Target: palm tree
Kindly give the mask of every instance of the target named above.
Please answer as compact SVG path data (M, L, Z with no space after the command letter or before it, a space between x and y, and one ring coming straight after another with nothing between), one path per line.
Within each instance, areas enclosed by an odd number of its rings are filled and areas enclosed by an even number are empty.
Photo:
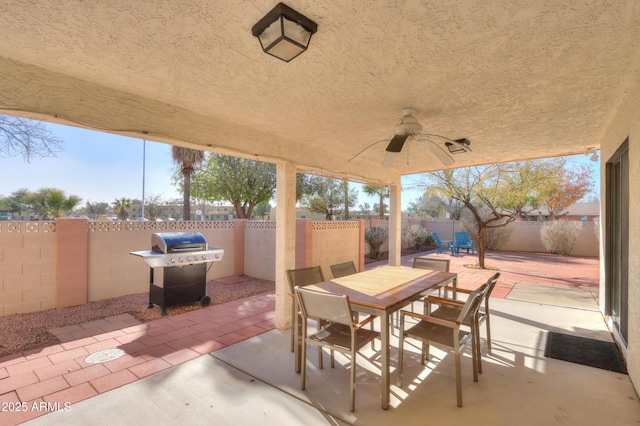
M42 188L36 193L32 195L33 204L37 207L35 208L48 216L56 218L62 216L67 212L71 210L79 204L82 198L72 195L67 197L63 191L55 188Z
M379 210L379 217L381 220L386 218L384 214L385 208L384 199L389 197L389 187L382 187L371 185L365 185L362 191L371 196L378 195L379 197L379 204L378 202Z
M126 220L128 216L127 208L131 208L131 200L126 198L120 198L122 199L117 199L112 203L114 211L120 220Z
M190 216L191 174L194 170L196 166L202 162L204 158L204 151L197 150L176 146L172 146L172 158L181 169L184 178L183 205L183 220L190 220Z

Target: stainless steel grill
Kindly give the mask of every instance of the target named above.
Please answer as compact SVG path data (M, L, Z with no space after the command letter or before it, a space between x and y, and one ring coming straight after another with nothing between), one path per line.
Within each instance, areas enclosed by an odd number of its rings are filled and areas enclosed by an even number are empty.
M150 267L150 292L149 307L156 305L162 307L162 315L166 315L166 307L199 301L204 307L210 303L210 297L206 295L206 283L207 263L223 260L224 250L219 248L209 248L206 240L202 234L195 232L168 232L166 233L153 233L151 241L152 250L131 252L130 254L141 257ZM154 268L161 268L162 275L154 275Z

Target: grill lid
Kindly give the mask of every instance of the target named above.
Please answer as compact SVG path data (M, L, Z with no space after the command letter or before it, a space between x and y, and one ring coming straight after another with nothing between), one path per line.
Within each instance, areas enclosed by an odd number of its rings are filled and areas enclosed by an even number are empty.
M208 245L206 240L202 234L197 232L167 232L165 233L156 233L152 234L152 251L164 253L168 253L180 251L197 250L208 250Z

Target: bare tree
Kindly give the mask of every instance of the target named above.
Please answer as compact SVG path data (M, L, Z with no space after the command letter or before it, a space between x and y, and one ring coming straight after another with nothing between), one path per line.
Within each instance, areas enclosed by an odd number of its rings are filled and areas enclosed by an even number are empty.
M473 214L478 232L478 264L481 268L485 268L484 258L485 254L484 233L488 230L504 227L515 220L517 215L527 208L536 207L540 202L541 192L552 182L558 179L559 171L557 164L549 161L527 161L523 162L497 164L439 171L429 173L432 184L430 190L448 198L461 202ZM482 214L483 209L488 210L489 214Z
M0 115L0 156L4 156L13 157L17 155L22 155L24 161L29 162L33 158L39 158L53 156L62 151L62 147L63 141L52 134L47 128L44 123L13 116Z

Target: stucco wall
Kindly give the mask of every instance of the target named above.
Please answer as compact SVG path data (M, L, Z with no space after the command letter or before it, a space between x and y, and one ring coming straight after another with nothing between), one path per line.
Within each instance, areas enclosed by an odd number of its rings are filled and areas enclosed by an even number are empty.
M0 222L0 315L40 311L55 307L56 299L55 277L56 261L56 227L54 222Z
M640 83L636 82L633 88L627 91L626 96L622 99L616 115L612 117L611 124L602 137L601 154L602 167L601 172L601 186L602 201L606 200L606 179L604 173L606 162L626 139L629 138L629 174L630 178L629 197L629 237L628 296L629 326L626 353L627 366L629 374L637 392L640 388L640 241L640 224L637 218L637 214L640 210L640 182L637 178L640 174ZM600 301L606 300L606 290L605 285L600 285ZM604 270L606 262L601 262L601 284L605 282ZM606 212L603 208L603 223L606 223ZM606 229L603 225L602 233L606 233Z

